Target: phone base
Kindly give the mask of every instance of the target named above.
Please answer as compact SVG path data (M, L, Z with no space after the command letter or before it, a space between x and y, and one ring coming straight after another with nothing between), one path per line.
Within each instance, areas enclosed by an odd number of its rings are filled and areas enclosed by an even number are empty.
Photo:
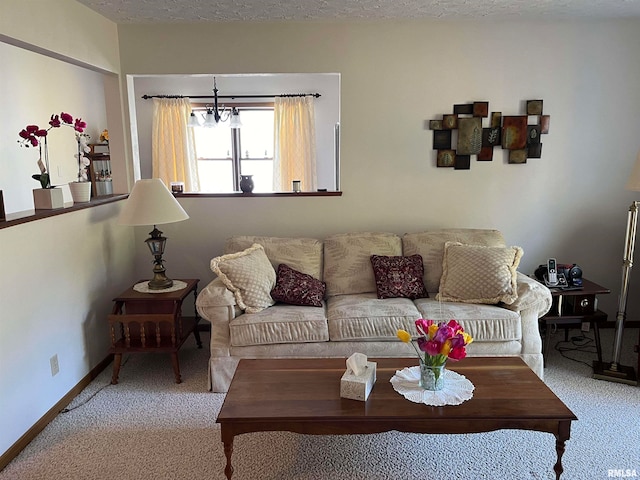
M558 273L557 276L557 283L553 284L549 282L547 274L544 274L543 277L545 285L550 288L564 288L568 287L568 283L566 277L564 273Z

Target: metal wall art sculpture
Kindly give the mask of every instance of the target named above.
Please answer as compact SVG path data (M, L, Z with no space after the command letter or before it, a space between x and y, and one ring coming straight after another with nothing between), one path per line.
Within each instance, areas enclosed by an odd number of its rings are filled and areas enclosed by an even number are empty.
M482 126L483 118L489 118L489 102L483 101L466 104L455 104L452 114L443 114L441 120L430 120L429 127L433 132L433 149L437 150L437 166L465 170L470 169L471 155L476 155L477 161L492 161L494 147L500 145L509 152L508 163L513 164L525 164L528 158L541 158L542 144L539 136L549 132L550 115L543 115L543 100L527 100L526 105L526 115L510 116L502 117L502 112L492 112L487 127Z

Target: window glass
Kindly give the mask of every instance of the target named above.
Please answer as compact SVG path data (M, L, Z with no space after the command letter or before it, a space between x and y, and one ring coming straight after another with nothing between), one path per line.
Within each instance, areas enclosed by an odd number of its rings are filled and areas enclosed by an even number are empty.
M273 129L273 108L267 108L258 110L239 108L242 125L240 129L229 129L229 121L221 122L214 128L200 127L194 128L200 185L200 191L204 193L228 193L234 191L233 164L237 165L237 170L243 175L253 175L254 192L273 193L273 152L274 148ZM238 135L238 141L234 143L234 135Z
M253 192L259 192L266 193L273 192L273 159L251 160L242 159L241 162L241 173L244 175L251 175L254 182L254 188Z
M205 193L228 193L233 192L232 164L231 159L223 160L204 160L198 159L198 169L200 184L200 192Z
M272 158L274 145L273 110L255 110L241 111L241 115L242 127L240 131L242 158Z
M193 128L196 142L196 153L198 158L216 158L220 159L231 158L232 152L230 130L228 126L228 122L222 123L217 126L212 128L204 127L199 127Z

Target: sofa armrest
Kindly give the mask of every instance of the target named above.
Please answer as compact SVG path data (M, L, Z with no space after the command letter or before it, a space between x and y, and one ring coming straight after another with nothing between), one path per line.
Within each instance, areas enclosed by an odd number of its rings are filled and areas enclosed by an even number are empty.
M229 356L230 338L230 321L243 312L237 307L235 298L232 292L227 289L219 278L216 278L207 285L198 295L196 301L196 308L201 317L211 323L211 337L210 350L212 356Z
M518 298L511 305L504 305L504 307L513 311L520 312L524 310L532 310L536 313L536 318L540 318L550 310L552 305L552 298L550 290L544 285L520 272L517 272L517 280Z
M203 289L199 293L197 297L196 304L199 308L205 309L209 307L221 307L236 306L236 300L234 294L227 288L219 277L218 277L213 280ZM206 318L206 316L202 313L200 314Z

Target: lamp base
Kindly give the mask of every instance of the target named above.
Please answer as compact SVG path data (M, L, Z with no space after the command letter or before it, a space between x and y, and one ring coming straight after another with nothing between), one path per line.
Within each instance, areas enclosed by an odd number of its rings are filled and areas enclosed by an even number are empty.
M154 273L154 277L148 282L148 288L151 290L160 290L172 287L174 282L163 274L165 273Z
M611 362L607 363L603 362L593 361L593 373L592 378L611 381L619 383L622 383L634 386L638 385L638 381L633 367L618 364L615 371L611 369Z

